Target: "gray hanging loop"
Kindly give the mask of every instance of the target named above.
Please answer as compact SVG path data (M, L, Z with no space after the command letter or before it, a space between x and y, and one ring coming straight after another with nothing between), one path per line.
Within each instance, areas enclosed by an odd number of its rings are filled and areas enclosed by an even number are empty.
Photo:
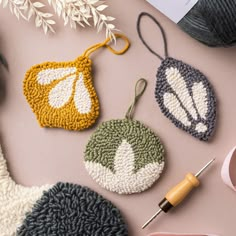
M163 28L159 22L151 15L149 13L143 12L138 16L137 26L137 30L139 37L140 38L142 42L152 54L156 55L160 60L164 60L164 58L154 51L147 43L144 39L142 35L140 26L141 18L145 16L146 16L153 20L159 28L161 32L163 38L164 46L164 56L165 58L168 57L167 41L164 29Z

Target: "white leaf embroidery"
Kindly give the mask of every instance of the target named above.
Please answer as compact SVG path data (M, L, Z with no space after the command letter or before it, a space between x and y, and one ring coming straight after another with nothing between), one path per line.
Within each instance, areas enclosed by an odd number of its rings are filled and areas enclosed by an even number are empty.
M197 124L195 128L195 130L199 133L203 133L207 131L207 126L200 122L200 123Z
M49 69L47 69L43 70L38 73L37 78L38 83L42 85L47 85L51 83L52 81L56 80L61 79L66 76L70 75L76 72L76 67L69 67L65 68Z
M164 97L164 104L167 109L168 107L169 112L179 121L184 125L186 126L190 126L191 124L191 123L188 119L186 112L184 110L181 106L181 105L175 95L171 93L165 93L163 99Z
M201 118L206 119L206 117L208 109L207 93L206 89L203 84L204 83L200 82L198 83L194 83L192 87L193 101L194 99L195 104Z
M92 104L91 100L90 95L86 87L85 87L83 75L82 72L81 74L80 72L78 81L76 83L74 99L74 102L77 109L81 114L85 114L90 112Z
M50 91L49 96L49 104L54 108L59 108L64 106L69 100L72 95L74 82L76 78L76 75L71 75L73 76L70 76L64 80L61 81Z
M114 166L115 174L109 169L99 163L97 163L90 161L86 161L85 164L86 168L91 176L102 186L107 189L114 192L118 192L120 194L129 194L143 191L152 185L159 177L164 167L164 161L160 164L156 162L157 163L151 163L142 168L136 173L134 173L134 153L132 148L130 144L124 139L121 144L117 149L114 161Z
M182 103L189 112L194 119L197 119L197 113L194 107L192 99L189 93L185 82L178 69L176 68L170 67L172 68L167 68L165 74L166 72L166 78L172 89L175 91Z

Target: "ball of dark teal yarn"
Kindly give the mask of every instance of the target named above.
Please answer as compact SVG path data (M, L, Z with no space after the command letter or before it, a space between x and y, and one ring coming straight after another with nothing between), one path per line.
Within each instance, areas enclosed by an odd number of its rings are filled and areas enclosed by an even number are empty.
M19 229L17 233L18 236L127 236L128 234L127 228L118 209L111 203L95 192L86 187L83 187L78 185L66 183L58 183L46 192L43 195L39 201L35 205L32 211L26 217L22 225Z
M236 0L199 0L196 4L178 24L182 29L192 37L205 44L209 46L217 47L221 46L226 47L232 46L236 44Z

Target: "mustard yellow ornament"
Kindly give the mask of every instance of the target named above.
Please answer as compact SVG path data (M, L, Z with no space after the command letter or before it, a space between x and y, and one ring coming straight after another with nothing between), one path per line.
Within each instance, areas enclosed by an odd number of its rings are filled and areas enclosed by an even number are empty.
M99 115L99 103L92 79L92 62L89 57L92 52L102 47L106 47L113 53L119 55L125 53L129 47L129 40L123 35L119 34L115 34L116 38L121 38L127 42L123 50L119 51L114 50L108 43L112 40L108 37L104 42L96 44L89 48L80 56L76 60L68 62L47 62L33 66L30 70L26 73L23 86L24 94L33 111L34 112L41 127L54 127L63 128L69 130L81 130L89 127L94 124Z

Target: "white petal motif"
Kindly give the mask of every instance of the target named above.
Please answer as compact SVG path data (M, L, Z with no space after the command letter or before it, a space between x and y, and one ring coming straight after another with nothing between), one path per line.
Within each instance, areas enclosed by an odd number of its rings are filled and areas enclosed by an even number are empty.
M106 189L110 190L111 191L116 191L115 180L115 175L111 170L104 166L99 163L98 163L91 161L86 161L85 164L85 166L90 176L99 184Z
M186 126L190 126L191 124L191 123L188 118L186 113L182 107L181 106L178 100L174 94L170 93L165 93L164 96L164 104L167 109L168 107L169 112L179 121L184 125Z
M103 187L111 191L116 192L120 194L128 194L135 193L143 191L152 185L159 177L162 171L164 166L164 162L160 163L151 163L142 168L136 173L134 173L134 153L132 148L130 144L124 139L121 144L117 149L114 161L114 165L115 173L103 166L99 163L97 163L90 161L85 161L85 166L89 173L92 177L97 182Z
M192 87L193 99L194 101L200 116L202 117L200 118L206 119L206 117L208 109L207 93L206 89L203 84L204 83L200 82L198 83L194 83L194 85Z
M192 99L189 93L185 82L178 69L176 68L170 67L172 68L167 68L165 74L166 72L166 78L171 87L175 92L178 96L182 103L194 119L197 119L197 113L194 107Z
M136 192L139 192L143 191L152 185L160 176L164 168L164 162L163 162L160 164L156 162L157 163L152 163L148 164L137 172L135 178L136 184L135 182L136 188Z
M49 96L49 104L54 108L60 108L64 106L69 100L72 95L74 80L75 82L76 75L71 75L73 76L70 76L64 80L61 81L50 91Z
M200 122L200 123L197 124L195 130L199 133L203 133L207 131L207 126Z
M64 77L72 74L76 72L76 67L68 67L66 68L48 69L43 70L38 73L37 78L38 83L42 85L47 85L51 83L52 81L60 79Z
M123 175L125 178L129 178L133 175L134 163L134 153L132 148L130 144L125 140L123 140L116 152L114 163L115 174L120 177L121 179Z
M81 114L85 114L90 112L92 104L91 100L90 95L86 87L85 87L83 75L82 72L81 74L80 72L78 81L76 82L75 93L74 99L75 105L77 109Z

